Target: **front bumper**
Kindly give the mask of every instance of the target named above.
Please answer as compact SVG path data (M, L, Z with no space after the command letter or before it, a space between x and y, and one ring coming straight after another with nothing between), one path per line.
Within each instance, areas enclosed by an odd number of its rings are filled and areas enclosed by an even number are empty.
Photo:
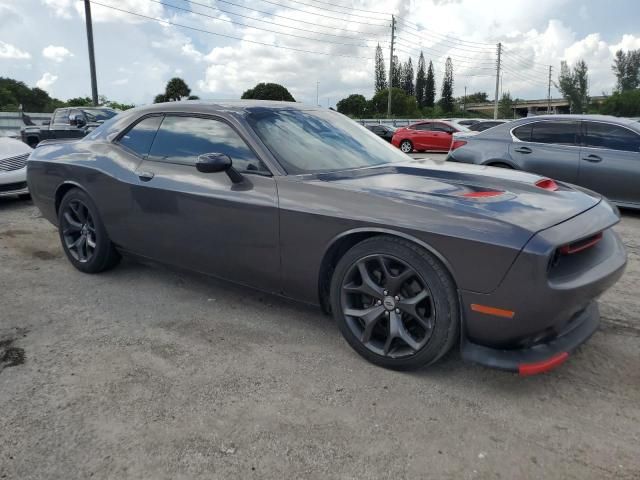
M26 180L26 167L14 171L4 172L0 172L0 197L20 195L29 193L29 191Z
M523 376L541 373L553 369L566 361L570 354L591 337L599 327L600 319L597 302L593 301L585 309L574 316L565 329L559 336L548 342L517 350L497 349L475 344L463 338L461 346L462 359L489 367L518 373Z
M598 312L595 300L622 276L627 262L626 252L621 240L611 227L619 220L616 211L605 200L584 213L535 235L522 250L497 288L488 294L461 290L460 297L463 319L463 335L461 346L463 356L469 360L489 366L523 373L522 366L550 362L550 368L564 361L570 352L589 338L598 327ZM549 263L558 247L581 238L585 238L597 232L604 233L599 243L578 255L565 257L558 263Z

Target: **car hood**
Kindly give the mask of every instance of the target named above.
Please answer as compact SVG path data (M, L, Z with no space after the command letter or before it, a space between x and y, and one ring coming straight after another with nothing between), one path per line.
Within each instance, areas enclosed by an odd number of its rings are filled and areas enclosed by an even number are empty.
M534 233L567 220L593 207L602 200L596 193L580 191L568 184L557 182L558 190L552 191L536 186L536 182L546 178L537 175L500 168L463 164L441 163L426 159L404 163L315 175L315 181L328 182L336 187L383 197L395 201L454 209L457 215L466 211L469 215L488 217L517 226Z
M28 154L32 151L31 147L19 140L11 138L5 137L0 137L0 159L4 158L8 158L24 154Z

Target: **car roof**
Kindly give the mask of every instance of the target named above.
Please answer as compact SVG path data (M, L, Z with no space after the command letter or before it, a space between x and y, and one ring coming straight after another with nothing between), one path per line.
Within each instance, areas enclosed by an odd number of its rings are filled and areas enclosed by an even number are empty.
M140 107L133 109L139 112L143 111L148 112L161 111L168 112L172 111L191 112L206 112L223 111L237 113L244 113L253 108L259 108L295 110L326 110L328 109L315 106L294 102L263 100L212 100L208 101L198 100L186 100L182 101L158 103Z
M582 120L603 121L624 125L635 123L632 119L607 115L591 114L557 114L555 115L540 115L528 117L513 121L516 123L527 123L528 121L549 120L565 120L584 121Z

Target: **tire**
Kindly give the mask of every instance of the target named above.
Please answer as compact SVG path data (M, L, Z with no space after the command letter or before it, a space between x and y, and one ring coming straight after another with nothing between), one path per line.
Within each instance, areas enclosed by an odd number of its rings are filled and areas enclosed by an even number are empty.
M413 145L411 141L407 140L403 140L400 144L399 148L402 152L407 153L411 153L413 150Z
M99 273L114 267L120 260L120 256L111 242L95 205L87 193L79 189L75 188L68 191L64 196L59 206L58 217L59 235L64 252L71 263L75 268L85 273Z
M383 367L396 370L410 370L430 365L447 353L458 339L460 321L456 287L449 273L438 259L421 247L403 239L387 236L377 236L364 240L353 247L338 261L332 277L330 292L332 311L342 334L353 349L370 362ZM368 277L373 283L363 280L363 267L368 273Z

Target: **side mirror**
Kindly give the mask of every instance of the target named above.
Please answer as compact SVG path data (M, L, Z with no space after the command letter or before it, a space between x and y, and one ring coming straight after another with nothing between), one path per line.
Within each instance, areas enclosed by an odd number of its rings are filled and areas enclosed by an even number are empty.
M70 126L71 125L80 128L84 127L86 125L86 121L83 115L76 113L69 115Z
M223 153L207 153L199 156L196 163L196 167L199 172L206 173L211 173L226 172L233 183L241 183L243 179L242 175L233 168L231 158Z

